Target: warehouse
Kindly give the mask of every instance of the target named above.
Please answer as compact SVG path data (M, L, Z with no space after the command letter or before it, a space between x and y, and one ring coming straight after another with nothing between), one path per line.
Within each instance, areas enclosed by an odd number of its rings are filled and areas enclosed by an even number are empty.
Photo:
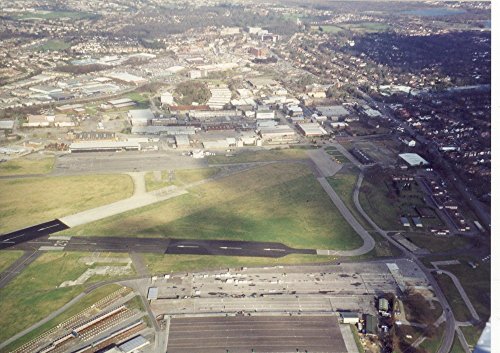
M346 324L357 324L359 321L359 314L355 312L351 312L343 311L339 313L341 323Z
M196 128L193 126L133 126L131 130L132 134L139 134L170 135L194 135L196 132Z
M185 134L181 134L179 135L175 135L175 139L176 145L178 148L189 148L190 146L189 136Z
M328 134L326 130L321 127L318 123L299 123L298 126L301 132L306 136L311 137L327 135Z
M402 153L404 154L399 154L399 157L403 159L410 167L423 166L428 165L429 163L419 155L415 153Z
M296 136L295 131L287 125L276 125L278 126L270 127L263 127L260 129L260 133L261 137L265 140L279 139L288 138L295 138Z
M82 142L75 142L70 144L69 148L71 153L84 152L92 152L115 151L121 151L125 150L129 151L133 150L137 150L137 151L141 149L140 145L136 142L122 141L88 141Z
M337 106L320 106L316 107L316 109L320 114L329 118L334 117L343 117L349 115L349 111L344 108L344 107L340 105L335 105Z

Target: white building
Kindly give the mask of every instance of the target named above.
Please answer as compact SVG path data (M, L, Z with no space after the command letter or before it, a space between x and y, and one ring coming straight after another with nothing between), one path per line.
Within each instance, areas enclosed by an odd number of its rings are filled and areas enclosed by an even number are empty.
M163 105L171 105L174 103L174 99L172 94L169 92L163 92L160 97L161 103Z
M327 135L329 133L317 123L299 123L298 126L300 131L306 136L311 137Z
M259 120L271 120L275 118L275 111L271 110L262 110L256 112L256 119Z
M140 109L136 110L130 110L128 113L129 118L133 126L144 126L149 125L149 124L153 118L154 120L154 115L150 109Z

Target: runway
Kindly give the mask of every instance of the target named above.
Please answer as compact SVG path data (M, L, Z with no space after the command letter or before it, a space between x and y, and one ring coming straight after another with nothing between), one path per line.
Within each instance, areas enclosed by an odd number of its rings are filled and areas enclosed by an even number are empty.
M16 238L7 238L13 240L4 248L27 250L77 251L96 252L127 252L173 254L219 255L234 256L269 257L277 258L296 253L301 254L316 254L316 250L310 249L294 249L279 243L214 240L175 239L167 238L143 238L121 237L80 237L58 236L43 236L21 241L22 237Z
M38 238L70 228L65 224L57 219L51 221L43 223L29 227L6 234L0 235L0 249L6 249L13 246L27 242L35 240Z

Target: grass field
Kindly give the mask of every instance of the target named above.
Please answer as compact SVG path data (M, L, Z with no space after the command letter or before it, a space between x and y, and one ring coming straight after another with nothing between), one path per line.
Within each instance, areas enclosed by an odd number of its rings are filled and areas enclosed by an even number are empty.
M123 236L145 237L158 236L197 239L216 239L281 242L290 246L301 248L339 249L344 250L356 248L362 245L361 240L335 207L307 166L297 163L272 164L256 168L201 185L190 189L190 193L176 198L93 223L71 229L71 235L100 235L119 234Z
M196 182L205 179L209 178L216 174L221 170L218 168L205 168L201 169L196 169L176 170L172 173L168 171L161 171L161 180L156 180L153 172L148 172L145 176L146 190L151 191L155 190L172 185L181 186ZM172 174L172 181L170 178Z
M71 44L63 41L57 40L49 40L42 45L36 48L39 50L44 51L59 51L67 49L71 47Z
M458 290L449 276L443 274L441 275L435 275L439 285L446 297L452 309L453 313L455 317L458 321L467 321L472 319L472 315L471 315L460 294Z
M426 339L419 347L424 349L427 352L437 352L441 344L443 338L445 326L446 325L442 324L440 326L436 328L433 337L429 338Z
M19 258L22 256L23 252L22 250L11 250L5 251L7 250L4 250L0 251L0 273L4 271L7 268Z
M29 158L20 158L1 163L0 164L0 176L13 175L38 174L44 174L48 173L52 170L55 161L54 157L49 157L37 159Z
M229 256L215 256L193 255L179 255L169 254L165 255L155 254L144 254L144 259L151 274L160 274L182 272L194 272L204 270L215 270L225 268L288 265L310 263L321 263L334 261L336 257L328 256L294 254L275 259L271 258L245 257Z
M468 344L474 346L476 345L479 339L481 334L484 327L472 326L463 326L459 328L462 330L462 331Z
M443 266L442 268L451 272L456 275L462 285L474 307L479 315L482 321L486 322L489 318L491 314L491 268L489 263L482 263L475 269L471 268L467 263L468 258L460 259L461 263L460 265Z
M131 178L126 175L89 175L87 176L79 176L13 179L0 180L0 217L2 221L0 225L0 233L14 230L41 222L50 220L109 203L132 196L133 191L133 184Z
M87 265L79 260L83 257L88 257L92 253L74 252L69 253L63 252L49 252L43 254L31 264L4 288L0 289L0 326L4 328L0 333L1 342L42 319L68 302L83 291L89 285L103 279L110 280L111 276L99 276L91 277L85 284L68 287L58 288L61 283L68 280L75 280L88 269L104 265L100 262L92 265ZM107 256L119 257L124 255L112 253Z
M211 164L241 163L250 162L257 162L279 160L300 159L304 159L308 158L306 150L302 149L276 149L274 150L247 151L236 153L230 157L223 155L209 156L207 161Z
M114 284L106 285L99 288L86 295L78 302L60 315L51 320L15 341L6 347L0 352L7 352L15 349L19 347L61 323L89 307L101 299L118 290L121 286Z

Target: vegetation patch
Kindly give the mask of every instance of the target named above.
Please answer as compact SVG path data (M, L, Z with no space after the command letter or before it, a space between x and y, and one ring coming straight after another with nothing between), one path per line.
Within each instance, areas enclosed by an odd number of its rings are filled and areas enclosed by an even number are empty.
M175 89L173 93L176 102L182 105L190 105L194 102L200 104L204 104L208 101L211 96L210 90L208 89L207 85L202 82L198 81L191 80L180 83Z
M153 172L148 172L145 176L146 190L149 192L172 185L181 186L190 184L202 180L212 177L221 170L218 168L204 168L202 169L176 170L168 171L162 171L157 173Z
M0 225L0 232L6 232L11 231L38 223L73 214L77 212L93 208L110 203L132 196L133 192L133 184L131 178L127 175L87 175L81 176L12 179L0 180L0 217L2 221ZM29 201L25 198L29 194Z
M0 163L0 176L14 175L43 174L49 173L52 169L54 165L55 159L54 157L46 157L44 158L19 158Z
M306 150L302 149L274 149L272 150L246 151L237 153L233 155L223 155L209 156L207 161L211 164L243 163L252 162L277 161L286 160L291 160L304 159L308 158Z
M18 259L23 255L23 251L21 250L3 250L1 251L0 252L0 273L1 273L10 266Z
M44 51L61 51L67 49L71 47L71 44L64 41L58 40L49 40L40 46L36 48L39 50Z
M458 290L452 280L448 275L442 274L440 275L435 275L439 285L446 297L451 307L455 317L459 321L467 321L473 319Z

